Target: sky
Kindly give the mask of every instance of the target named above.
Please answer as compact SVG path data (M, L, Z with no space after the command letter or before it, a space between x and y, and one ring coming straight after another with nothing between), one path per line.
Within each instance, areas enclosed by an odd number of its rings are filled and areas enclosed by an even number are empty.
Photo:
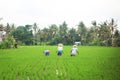
M6 24L7 22L11 24L13 23L17 26L21 25L32 24L33 24L35 21L40 28L41 28L49 26L52 24L56 24L59 25L63 23L65 20L68 25L68 27L75 27L80 23L78 22L83 21L86 26L91 26L91 21L92 21L96 20L98 24L99 23L103 23L101 22L108 20L109 22L111 18L114 18L119 27L120 25L120 0L0 0L0 18L4 18L0 21L0 24Z

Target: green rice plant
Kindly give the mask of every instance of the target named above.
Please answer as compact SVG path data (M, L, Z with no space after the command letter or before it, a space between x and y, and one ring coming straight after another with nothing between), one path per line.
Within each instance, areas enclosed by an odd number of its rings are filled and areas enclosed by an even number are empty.
M79 53L80 54L72 57L70 55L70 51L72 47L73 46L64 46L63 49L64 52L62 56L57 56L56 52L57 48L57 46L21 46L17 49L0 49L0 80L43 80L119 80L120 78L120 65L119 61L120 61L119 47L108 47L90 46L78 46ZM45 48L50 50L50 54L49 56L45 56L43 52Z

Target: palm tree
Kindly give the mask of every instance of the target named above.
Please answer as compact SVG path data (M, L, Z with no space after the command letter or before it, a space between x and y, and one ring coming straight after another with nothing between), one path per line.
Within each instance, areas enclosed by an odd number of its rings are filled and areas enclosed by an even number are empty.
M8 22L6 27L5 25L5 30L7 34L9 34L11 29L11 27L9 23Z
M37 44L37 28L38 28L36 23L33 24L34 36L35 44Z
M111 36L112 42L112 46L114 46L114 33L116 29L117 25L114 20L115 19L111 19L111 21L109 25L110 26Z
M57 25L53 24L50 26L49 27L50 36L51 35L53 36L50 38L54 38L55 34L58 32L58 28Z
M74 43L76 39L76 35L75 37L76 33L76 30L73 28L72 28L68 31L69 37L68 36L69 40L67 40L71 42L70 43L74 44Z
M44 42L45 45L48 40L50 36L49 33L49 29L48 28L44 28L42 31L42 38Z
M67 38L67 34L68 30L67 32L68 28L66 23L65 20L62 24L62 25L59 26L59 33L61 38L60 38L63 43L64 41L64 44L68 43L66 42Z
M37 31L37 27L38 29L36 22L35 24L34 22L33 27L33 28L36 36Z
M81 42L83 45L86 43L86 39L87 29L84 23L81 21L78 26L78 29L77 32L79 36L80 34Z

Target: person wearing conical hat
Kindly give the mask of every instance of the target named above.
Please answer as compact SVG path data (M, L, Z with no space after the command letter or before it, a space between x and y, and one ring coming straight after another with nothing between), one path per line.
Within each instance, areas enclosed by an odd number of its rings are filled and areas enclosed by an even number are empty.
M62 55L63 51L63 44L59 43L61 44L58 44L57 55L60 56Z

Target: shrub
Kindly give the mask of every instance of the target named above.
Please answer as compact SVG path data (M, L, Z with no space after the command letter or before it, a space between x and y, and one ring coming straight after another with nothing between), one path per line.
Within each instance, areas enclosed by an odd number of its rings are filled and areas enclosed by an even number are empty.
M9 41L4 41L0 43L0 49L12 48L11 47L11 42Z
M119 37L114 39L114 46L116 46L120 47L120 35Z

